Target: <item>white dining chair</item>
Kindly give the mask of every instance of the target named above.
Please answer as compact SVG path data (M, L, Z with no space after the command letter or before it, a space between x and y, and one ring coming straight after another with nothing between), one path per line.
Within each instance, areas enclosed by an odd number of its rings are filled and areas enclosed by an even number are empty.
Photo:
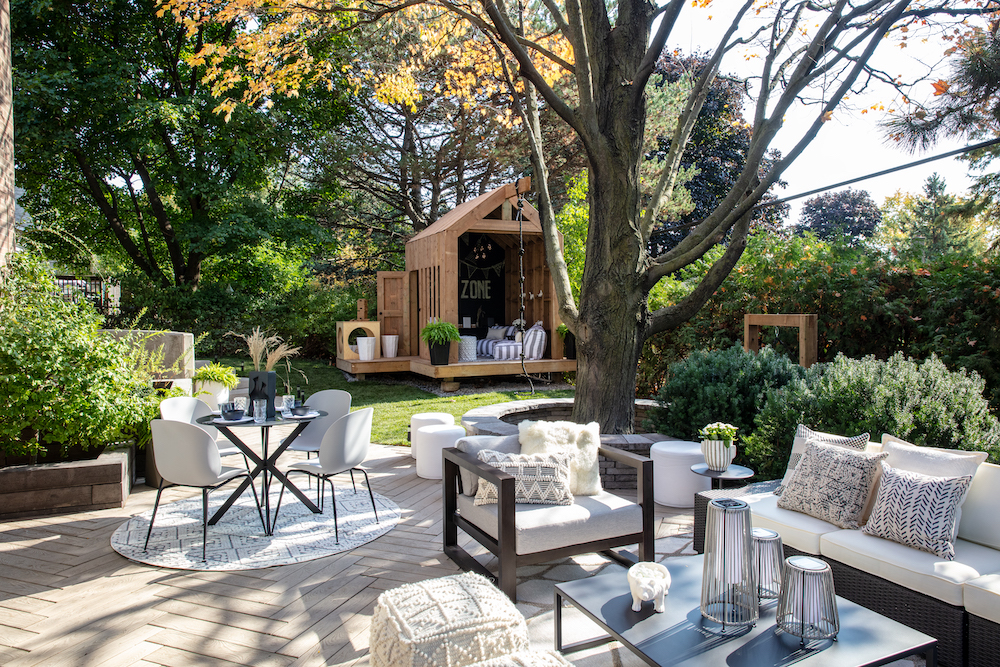
M320 445L326 432L337 420L350 413L352 397L350 393L342 390L331 389L317 392L309 396L303 403L313 409L326 411L328 415L311 421L288 447L286 451L298 451L313 454L320 451Z
M161 418L167 420L190 423L204 430L211 436L219 451L220 456L224 457L239 454L243 455L245 464L249 467L249 463L244 453L237 447L230 443L218 440L218 429L210 425L200 424L195 421L199 418L214 415L212 409L203 401L195 397L180 396L163 399L159 407Z
M249 477L262 527L266 531L265 523L258 496L249 471L245 468L223 467L218 448L208 432L196 425L181 421L154 419L151 423L154 461L161 476L144 548L147 549L161 496L163 490L172 486L184 486L202 489L203 529L203 563L206 559L208 508L208 493L239 477Z
M318 457L289 465L286 474L301 472L317 478L320 491L320 509L323 510L324 498L322 491L324 481L330 485L335 525L335 539L339 543L335 489L331 478L335 475L350 471L353 479L353 471L358 470L364 474L376 521L378 523L377 509L367 472L358 466L365 460L370 444L373 414L373 407L358 410L340 418L326 431L321 442ZM284 488L283 486L278 503L279 509Z

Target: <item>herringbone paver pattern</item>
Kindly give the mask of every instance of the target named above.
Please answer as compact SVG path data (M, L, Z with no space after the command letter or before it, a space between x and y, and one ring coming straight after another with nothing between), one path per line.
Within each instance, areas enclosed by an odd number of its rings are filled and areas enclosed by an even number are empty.
M375 600L381 591L408 582L457 573L457 567L441 553L440 483L418 478L407 448L373 446L367 466L375 490L397 502L403 513L397 528L367 545L342 554L295 565L240 572L195 572L158 569L130 562L110 549L110 534L129 516L151 509L155 490L138 485L123 509L0 522L0 666L21 667L57 665L276 666L367 664L369 626ZM691 516L658 509L659 537L690 531ZM198 491L177 488L164 493L165 503Z

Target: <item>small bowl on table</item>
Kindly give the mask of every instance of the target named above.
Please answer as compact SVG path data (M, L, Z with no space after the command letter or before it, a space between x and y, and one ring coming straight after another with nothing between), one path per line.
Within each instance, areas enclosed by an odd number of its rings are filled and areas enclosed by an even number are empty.
M222 416L224 420L229 421L236 421L242 419L244 416L244 410L234 409L228 409L222 410Z
M298 405L291 408L291 412L293 416L304 416L310 413L312 410L309 406L303 405Z

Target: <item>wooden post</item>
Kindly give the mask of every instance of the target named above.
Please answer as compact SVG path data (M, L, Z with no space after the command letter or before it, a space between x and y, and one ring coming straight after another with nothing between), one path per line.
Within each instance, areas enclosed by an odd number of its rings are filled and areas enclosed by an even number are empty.
M793 327L798 327L799 353L799 364L807 369L818 360L818 315L814 314L744 314L744 350L758 352L760 345L760 326Z
M368 310L368 306L367 299L357 299L357 320L364 321L368 319L367 314Z
M14 138L12 86L10 22L10 0L0 0L0 267L5 264L6 256L15 249L15 203L14 180Z

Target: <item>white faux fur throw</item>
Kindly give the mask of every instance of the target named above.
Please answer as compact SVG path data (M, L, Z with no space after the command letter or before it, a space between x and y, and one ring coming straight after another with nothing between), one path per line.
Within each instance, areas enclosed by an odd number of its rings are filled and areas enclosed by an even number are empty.
M521 454L538 454L553 453L569 450L575 454L571 462L571 473L570 486L573 495L595 495L601 492L600 473L598 454L600 443L600 431L598 422L592 422L586 425L565 421L526 421L519 422L519 440L521 447Z

